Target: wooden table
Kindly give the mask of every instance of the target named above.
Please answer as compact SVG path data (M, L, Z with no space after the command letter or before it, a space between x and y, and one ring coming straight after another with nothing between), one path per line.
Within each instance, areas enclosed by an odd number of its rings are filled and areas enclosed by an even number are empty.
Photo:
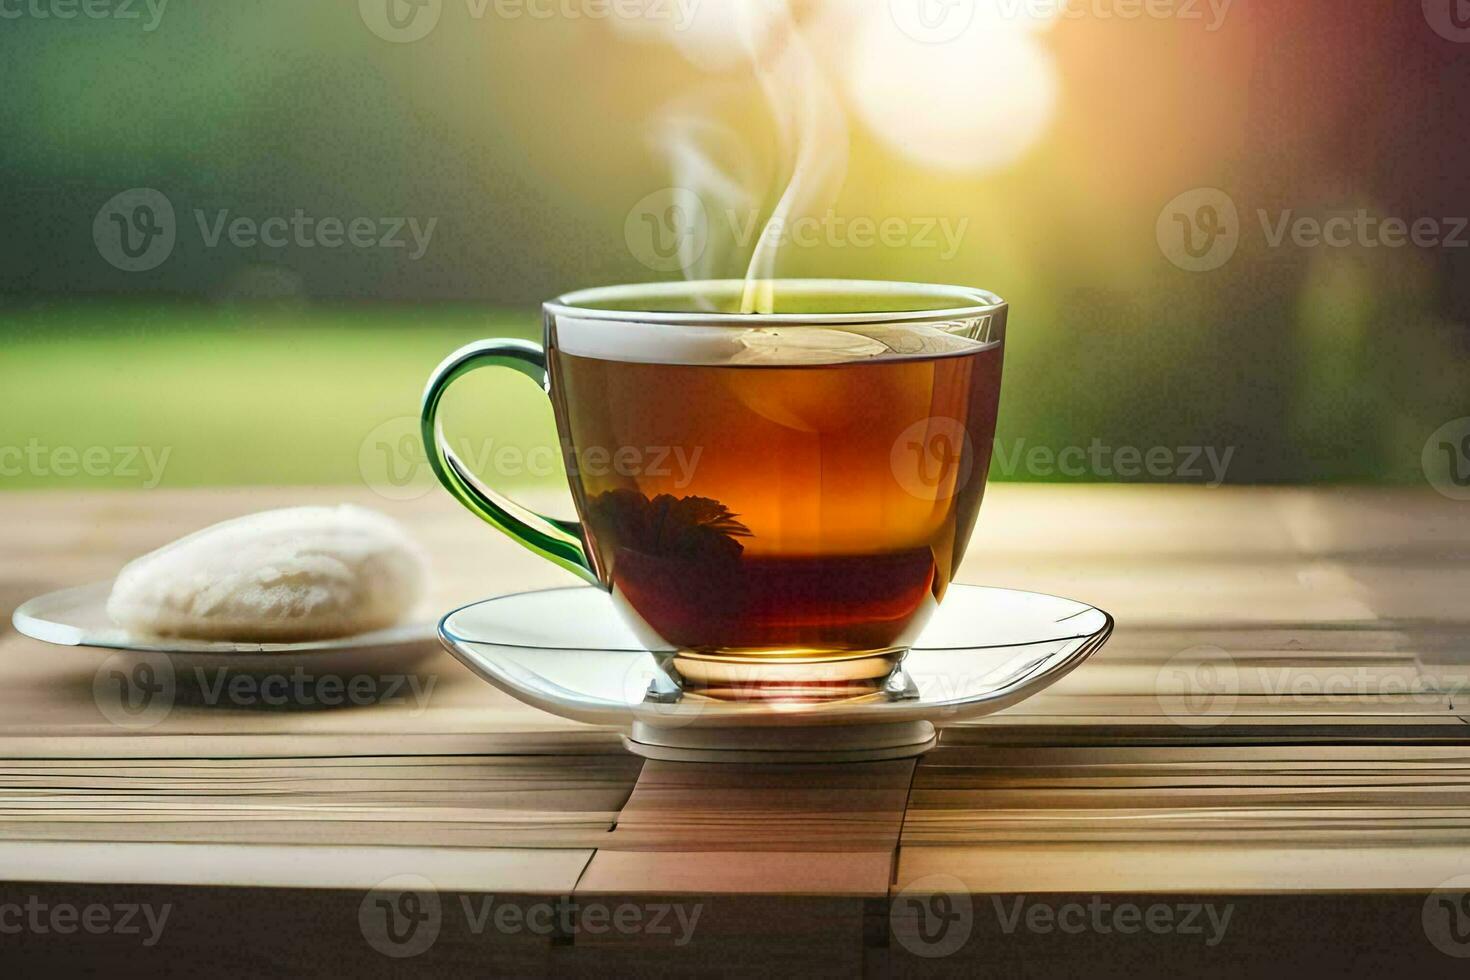
M106 652L46 646L7 631L0 655L0 963L154 968L195 963L261 975L279 970L577 972L669 969L836 974L923 971L1044 975L1081 966L1094 974L1286 972L1332 963L1463 972L1469 947L1470 824L1470 729L1459 689L1470 679L1470 507L1422 490L1072 488L994 486L960 580L1072 595L1110 610L1120 625L1094 660L1045 693L998 716L951 727L923 760L846 766L734 767L643 762L623 752L616 732L563 721L517 704L478 680L430 643L365 667L358 698L336 705L308 670L284 705L269 705L262 677L182 676L167 714L143 727L111 722L95 686ZM567 584L561 573L495 536L439 493L392 501L360 488L0 495L0 607L55 588L106 578L126 559L215 520L279 505L347 500L377 507L406 522L434 555L434 612L496 592ZM132 906L171 910L155 944L113 926L64 931L68 913ZM9 931L30 906L41 919Z

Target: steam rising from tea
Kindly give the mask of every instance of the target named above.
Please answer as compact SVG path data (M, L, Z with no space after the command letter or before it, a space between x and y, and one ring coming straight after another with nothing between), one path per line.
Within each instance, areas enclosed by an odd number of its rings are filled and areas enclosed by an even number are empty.
M782 188L756 237L746 268L739 313L776 313L778 300L773 283L783 231L795 221L824 212L836 201L847 172L850 137L844 109L785 0L751 0L734 6L735 42L742 46L759 83L776 128ZM753 220L741 225L740 215L757 215L768 196L744 142L728 128L712 121L711 107L723 93L715 89L669 106L657 131L660 148L668 156L676 185L696 195L706 208L728 217L729 240L712 241L696 256L693 242L681 241L681 267L689 279L718 279L735 261L729 253L750 246L741 228L753 229Z

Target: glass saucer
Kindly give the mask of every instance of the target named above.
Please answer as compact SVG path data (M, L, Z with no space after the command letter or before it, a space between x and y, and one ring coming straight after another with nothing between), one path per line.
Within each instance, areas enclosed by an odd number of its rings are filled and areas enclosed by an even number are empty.
M440 622L439 635L446 648L478 675L516 699L559 716L587 723L631 728L628 748L645 757L681 761L863 761L919 755L935 744L935 725L993 713L1031 696L1074 669L1108 641L1114 622L1107 613L1079 601L1021 591L955 584L915 646L902 655L888 676L873 680L843 676L839 662L829 675L807 671L799 683L774 680L755 663L745 679L703 689L678 674L676 650L650 650L640 644L605 592L590 586L522 593L485 600L451 612Z
M176 668L215 667L247 672L275 672L285 663L310 664L313 668L328 673L343 671L394 670L419 661L435 653L433 624L417 622L336 639L286 643L213 641L134 635L116 625L105 610L113 583L109 580L47 593L24 602L12 614L12 624L20 634L55 645L101 648L143 655L164 654Z

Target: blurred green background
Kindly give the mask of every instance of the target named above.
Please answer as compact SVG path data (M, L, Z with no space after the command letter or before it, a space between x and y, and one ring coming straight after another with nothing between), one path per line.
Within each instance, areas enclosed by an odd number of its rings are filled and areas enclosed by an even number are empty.
M391 493L416 465L408 436L425 376L452 348L483 335L537 336L540 301L575 287L679 276L648 264L637 212L675 180L659 125L681 99L737 149L716 157L767 211L785 184L776 122L733 32L731 3L648 4L644 17L596 16L593 0L481 5L474 0L199 3L100 5L106 16L57 17L67 6L41 0L0 21L0 214L0 488L368 482ZM999 444L1007 450L1080 446L1230 450L1229 482L1422 482L1421 454L1432 431L1470 411L1470 249L1454 243L1455 216L1470 213L1470 51L1414 2L1301 0L1127 18L1100 0L1030 22L1001 0L981 0L955 37L918 36L886 0L793 3L846 117L851 152L835 216L907 222L908 241L866 243L847 233L780 251L779 273L980 284L1013 303ZM299 212L313 219L434 222L421 256L408 247L209 241L218 220L288 218ZM489 380L464 393L456 437L523 452L555 444L549 408L532 384ZM1268 225L1345 214L1435 222L1443 242L1398 245L1357 237L1344 246L1271 241ZM129 271L108 202L137 187L156 191L174 210L174 242L158 264ZM1201 221L1199 189L1222 192L1236 210L1231 256L1195 272L1168 235L1178 215ZM993 470L1001 480L1117 480L1116 471L1063 474L1022 463ZM925 223L961 232L952 251L913 240ZM710 245L711 272L741 276L745 258ZM558 474L506 464L504 480L555 484ZM1211 475L1176 471L1125 477L1200 482Z

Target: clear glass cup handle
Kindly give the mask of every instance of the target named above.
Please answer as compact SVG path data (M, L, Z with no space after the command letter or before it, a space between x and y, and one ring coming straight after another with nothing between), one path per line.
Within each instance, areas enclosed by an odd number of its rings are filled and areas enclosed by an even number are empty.
M524 340L496 339L473 342L450 355L434 370L424 392L421 409L421 432L431 469L446 489L466 508L525 547L592 584L601 585L589 557L581 524L550 518L526 509L477 480L449 446L437 417L442 397L452 383L475 370L493 367L508 368L533 379L549 394L549 379L545 351L538 345Z

